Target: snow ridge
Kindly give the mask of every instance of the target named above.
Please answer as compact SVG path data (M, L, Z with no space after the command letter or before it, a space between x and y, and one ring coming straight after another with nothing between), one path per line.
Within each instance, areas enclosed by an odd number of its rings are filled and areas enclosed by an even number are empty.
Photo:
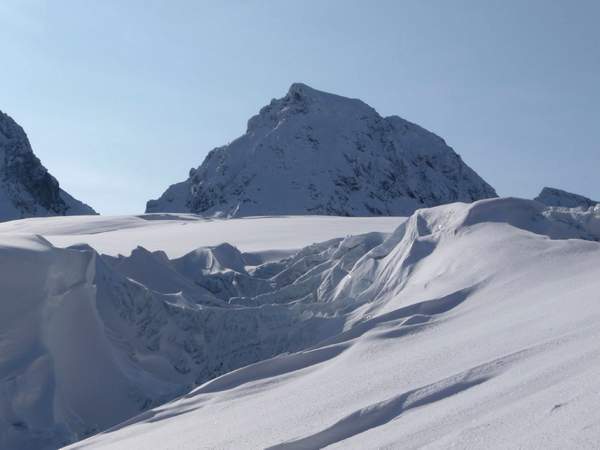
M157 310L143 311L143 303L130 306L131 324L149 324L152 331L141 333L161 343L157 346L137 345L134 354L173 353L169 361L178 361L196 340L179 338L195 334L188 314L211 316L211 321L191 321L207 331L196 369L190 358L189 375L201 373L206 361L227 364L224 374L207 382L177 400L144 413L100 435L77 444L75 448L135 448L147 445L184 447L200 440L205 446L219 448L314 448L332 445L342 447L419 447L438 440L441 448L446 439L463 439L461 448L472 447L481 440L468 441L474 420L481 417L486 448L496 441L506 419L522 423L531 399L522 393L545 394L542 414L538 405L534 411L542 417L560 406L556 389L574 403L586 399L597 384L599 354L596 343L599 338L596 265L600 262L600 245L580 238L590 232L563 220L536 201L509 198L484 200L469 204L457 203L419 210L390 234L371 233L310 245L292 257L242 270L239 261L245 257L231 246L201 249L170 264L223 303L187 313L179 295L177 312L165 316ZM536 448L557 423L546 421L527 426L517 437L510 428L510 436ZM573 407L556 438L565 446L581 431L569 425L577 418L587 417L591 410ZM271 337L256 347L255 326ZM250 354L257 362L231 371ZM264 420L248 419L258 409L265 411ZM575 394L563 386L576 383ZM588 234L589 239L600 239L600 234ZM598 434L588 427L591 439ZM293 342L295 350L284 350ZM420 414L427 417L415 423Z
M24 130L8 115L0 111L0 221L19 219L29 217L96 214L92 208L77 200L61 189L57 180L51 175L34 154Z
M159 199L148 201L146 212L191 212L209 216L233 217L278 214L312 214L353 216L408 215L418 208L457 201L467 202L496 196L495 191L483 180L438 136L397 116L383 118L372 108L361 101L319 91L300 83L294 83L283 98L275 99L249 120L246 133L228 145L212 150L200 167L191 170L187 180L171 186Z
M0 307L0 326L4 333L3 358L0 362L0 448L55 448L99 432L142 413L132 422L153 421L157 411L142 412L189 392L185 398L191 402L256 381L303 370L337 358L375 331L397 339L438 324L487 287L489 297L491 280L501 276L499 286L506 285L506 271L535 267L529 260L552 250L556 256L547 258L547 264L558 261L561 247L589 262L599 259L598 244L572 238L600 238L582 227L555 217L537 201L516 199L488 199L469 204L458 203L418 210L392 233L369 233L332 239L306 247L288 257L262 262L260 254L244 253L230 244L199 248L175 259L162 252L137 248L128 256L102 256L86 244L57 249L41 236L0 234L0 282L7 299ZM384 416L358 414L370 423L387 423L385 417L428 402L428 392L437 397L485 382L494 372L486 370L473 378L470 372L416 390L407 388L408 396L391 396L391 403L372 402ZM325 435L343 437L349 430L341 424Z

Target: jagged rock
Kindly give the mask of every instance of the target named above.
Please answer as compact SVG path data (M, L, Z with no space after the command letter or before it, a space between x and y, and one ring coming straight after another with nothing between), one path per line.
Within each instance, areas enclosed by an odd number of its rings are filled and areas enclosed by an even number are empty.
M59 183L47 170L33 152L26 134L22 128L9 116L0 111L0 221L42 216L79 215L95 214L94 210L87 205L75 199L60 188Z
M548 206L574 208L579 207L588 208L600 203L583 196L565 191L560 189L548 187L544 187L538 196L534 200L542 203Z

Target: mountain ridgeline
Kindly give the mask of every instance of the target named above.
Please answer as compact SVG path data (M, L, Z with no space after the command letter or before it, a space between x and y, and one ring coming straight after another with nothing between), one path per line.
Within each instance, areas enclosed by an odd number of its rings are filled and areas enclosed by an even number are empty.
M87 205L73 198L66 192L60 188L59 183L47 170L33 152L25 131L9 116L0 111L0 221L4 221L32 217L96 214L94 210Z
M207 216L234 217L261 215L294 215L301 214L359 216L408 215L419 208L459 201L468 202L497 196L495 190L464 163L460 156L438 136L397 116L383 117L364 102L319 91L297 82L283 98L273 100L248 122L247 132L229 144L212 150L200 167L191 170L187 180L170 186L160 198L147 203L146 212L190 212Z
M559 189L550 187L544 187L538 196L534 200L542 203L548 206L568 208L589 208L599 204L600 203L584 196Z

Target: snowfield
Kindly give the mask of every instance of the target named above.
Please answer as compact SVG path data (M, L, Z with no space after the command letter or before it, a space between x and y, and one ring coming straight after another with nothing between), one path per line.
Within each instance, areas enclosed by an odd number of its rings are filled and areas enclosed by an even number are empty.
M97 432L184 393L200 383L236 368L282 352L301 348L319 339L318 330L340 320L314 318L300 308L229 305L229 294L256 294L274 290L276 283L250 276L247 269L272 259L279 259L313 242L374 230L391 231L405 218L351 218L317 217L263 218L223 221L204 220L194 216L157 215L137 217L105 217L93 216L27 219L0 224L0 288L3 294L0 312L0 448L20 449L55 448ZM164 248L167 252L152 253L138 245ZM252 253L242 253L228 243L210 248L227 240ZM293 273L278 282L282 287L293 282ZM100 256L88 243L109 255ZM300 288L308 293L312 284ZM289 295L300 295L291 287Z
M4 294L0 320L0 448L56 448L79 440L69 448L160 449L231 448L597 448L600 441L600 258L600 208L551 208L534 201L509 198L459 203L418 210L409 218L264 217L218 221L178 215L107 218L97 217L32 219L0 224L0 285Z
M219 245L225 241L247 252L297 250L310 244L348 235L360 234L372 231L391 232L406 219L399 217L343 217L321 216L278 216L230 219L212 219L190 214L146 214L138 216L93 216L36 218L0 223L0 233L42 234L55 245L63 247L86 242L99 252L115 256L119 254L127 255L139 245L151 251L161 250L171 257L179 257L198 247Z

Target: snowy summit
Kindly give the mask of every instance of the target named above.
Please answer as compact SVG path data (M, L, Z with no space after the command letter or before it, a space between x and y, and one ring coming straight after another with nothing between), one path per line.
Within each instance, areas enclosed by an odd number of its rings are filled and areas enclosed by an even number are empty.
M0 221L45 216L84 215L95 214L94 210L87 205L75 199L66 192L60 189L58 181L50 174L33 152L27 136L22 127L6 114L0 111Z
M283 98L274 100L249 120L246 133L231 143L211 151L201 166L191 170L188 180L170 186L160 199L148 201L146 212L189 212L210 216L234 217L279 214L309 214L353 216L407 215L420 208L458 201L467 202L496 196L495 190L462 161L461 157L438 136L397 116L382 117L373 108L361 101L319 91L303 84L295 83Z

